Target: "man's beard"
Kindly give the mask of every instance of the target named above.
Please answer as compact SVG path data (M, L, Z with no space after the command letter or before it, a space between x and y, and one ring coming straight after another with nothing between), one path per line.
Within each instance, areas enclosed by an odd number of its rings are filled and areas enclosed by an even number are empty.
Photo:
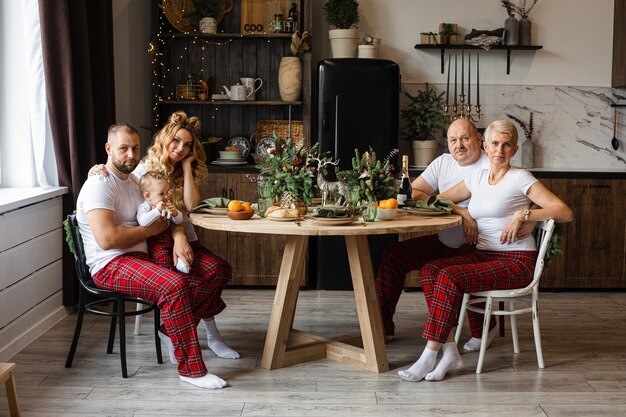
M136 160L133 159L131 160L120 161L112 160L112 163L119 172L126 174L130 174L136 167L138 163ZM132 167L129 168L126 164L131 161L132 161Z

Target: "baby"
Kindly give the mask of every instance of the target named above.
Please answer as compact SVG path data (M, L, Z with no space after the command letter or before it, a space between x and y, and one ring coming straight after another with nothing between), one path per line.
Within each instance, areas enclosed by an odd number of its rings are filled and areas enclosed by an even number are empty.
M168 199L169 185L167 178L161 173L154 171L147 171L141 178L139 184L141 192L145 200L137 209L137 221L142 226L148 226L154 222L158 217L166 217L175 224L180 224L183 220L183 216ZM189 266L179 257L176 266L180 272L189 273ZM169 231L164 232L169 234ZM147 243L150 244L150 239Z

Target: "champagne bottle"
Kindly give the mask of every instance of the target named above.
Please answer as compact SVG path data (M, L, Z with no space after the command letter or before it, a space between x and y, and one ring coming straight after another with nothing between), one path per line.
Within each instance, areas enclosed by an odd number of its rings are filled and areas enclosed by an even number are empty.
M408 164L409 159L408 155L402 155L402 172L400 189L396 199L397 199L399 206L404 206L406 201L412 198L412 189L411 182L409 177Z

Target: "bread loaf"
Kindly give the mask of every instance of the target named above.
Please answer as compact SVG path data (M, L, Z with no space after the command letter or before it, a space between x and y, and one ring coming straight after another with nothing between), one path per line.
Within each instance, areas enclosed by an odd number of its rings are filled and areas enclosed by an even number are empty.
M276 206L272 206L266 210L265 215L266 217L279 218L295 218L299 217L298 209L292 209L281 207Z

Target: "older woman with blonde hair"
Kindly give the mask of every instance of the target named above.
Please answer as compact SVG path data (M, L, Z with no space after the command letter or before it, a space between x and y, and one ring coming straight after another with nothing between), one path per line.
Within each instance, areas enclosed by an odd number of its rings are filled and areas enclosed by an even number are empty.
M475 249L460 256L433 261L425 264L421 271L421 282L429 309L429 313L423 334L427 341L426 347L418 360L409 369L397 372L403 380L414 382L422 380L442 380L448 371L458 370L464 366L454 339L454 329L457 323L464 293L488 290L519 288L528 285L532 279L537 254L533 234L520 239L519 232L525 222L552 219L558 222L569 222L573 220L573 213L569 207L526 170L511 166L511 160L518 149L518 135L516 127L509 121L499 120L490 124L486 129L484 147L490 163L489 169L476 172L440 196L456 203L471 198L467 208L453 206L453 212L462 216L464 222L477 222L478 237ZM437 365L436 360L440 350L443 356Z

